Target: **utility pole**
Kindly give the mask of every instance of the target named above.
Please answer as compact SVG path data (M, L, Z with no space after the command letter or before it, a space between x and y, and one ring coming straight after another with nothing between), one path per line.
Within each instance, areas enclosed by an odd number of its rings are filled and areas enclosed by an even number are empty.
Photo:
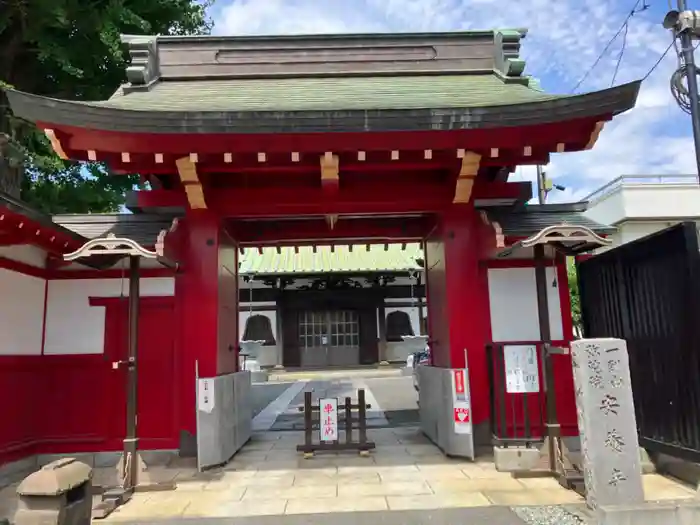
M700 179L700 108L698 104L698 82L690 29L685 27L683 30L678 32L681 45L681 51L686 68L687 82L694 141L696 161L696 165L699 181ZM686 0L677 0L679 14L688 10L687 4Z
M538 199L538 203L541 205L545 204L546 198L546 191L547 193L546 186L545 175L541 165L537 165L537 179Z

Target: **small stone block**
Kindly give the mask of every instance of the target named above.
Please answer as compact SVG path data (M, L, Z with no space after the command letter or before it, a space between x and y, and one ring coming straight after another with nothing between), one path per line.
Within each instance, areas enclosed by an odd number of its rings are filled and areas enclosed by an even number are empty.
M359 455L362 457L370 457L370 451L368 450L361 450L360 452L359 450Z
M134 492L158 492L171 491L177 489L177 484L174 482L149 482L147 483L141 483L134 488Z
M117 507L117 501L112 499L113 500L105 500L95 505L92 509L92 519L103 519L110 515Z
M500 472L516 472L533 470L537 468L539 461L540 453L537 448L515 447L494 447L494 458L496 469Z
M303 454L303 458L306 459L311 459L314 457L314 453L312 452L306 452Z
M636 505L614 506L599 506L598 511L598 524L603 525L697 525L700 521L700 502L684 502L680 503L670 502L649 502Z

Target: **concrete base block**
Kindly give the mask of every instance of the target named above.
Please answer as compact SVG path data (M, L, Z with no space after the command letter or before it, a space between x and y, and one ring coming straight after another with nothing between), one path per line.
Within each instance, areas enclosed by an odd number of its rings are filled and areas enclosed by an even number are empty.
M92 467L94 466L95 454L93 453L74 453L72 454L41 454L36 457L37 467L40 468L62 458L69 457L74 458L78 461Z
M640 450L640 461L642 469L642 474L652 474L656 473L656 468L648 453L645 449L640 447L639 452Z
M665 454L659 454L654 457L654 463L657 471L663 474L667 474L694 486L700 488L700 464L672 457Z
M8 463L0 466L0 489L17 482L24 478L24 477L38 468L36 456L30 456L30 457Z
M122 453L121 451L116 451L112 452L101 452L95 453L94 458L94 468L100 468L115 467L121 459Z
M254 383L260 383L267 382L268 380L268 372L266 371L254 371L252 372L251 373L251 382Z
M598 509L598 525L697 525L700 521L700 501L687 501L677 502L669 501L667 502L649 502L637 505L625 506L603 506Z
M533 470L539 466L540 453L537 448L515 447L500 447L496 446L494 449L494 458L496 470L503 472L519 472Z

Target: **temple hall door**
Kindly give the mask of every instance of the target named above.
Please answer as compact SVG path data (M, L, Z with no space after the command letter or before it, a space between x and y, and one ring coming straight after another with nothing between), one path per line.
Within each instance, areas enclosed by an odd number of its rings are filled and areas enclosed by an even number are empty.
M299 316L299 334L301 354L301 367L349 366L359 364L359 347L360 343L359 316L357 312L352 310L333 310L329 311L302 311Z

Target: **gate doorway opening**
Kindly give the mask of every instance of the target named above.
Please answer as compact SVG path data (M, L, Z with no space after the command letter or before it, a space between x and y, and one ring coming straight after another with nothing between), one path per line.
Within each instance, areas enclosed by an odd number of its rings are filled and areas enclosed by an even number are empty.
M360 322L358 312L350 310L333 310L329 311L302 311L299 318L299 337L301 350L301 364L303 368L318 367L335 367L359 365Z

